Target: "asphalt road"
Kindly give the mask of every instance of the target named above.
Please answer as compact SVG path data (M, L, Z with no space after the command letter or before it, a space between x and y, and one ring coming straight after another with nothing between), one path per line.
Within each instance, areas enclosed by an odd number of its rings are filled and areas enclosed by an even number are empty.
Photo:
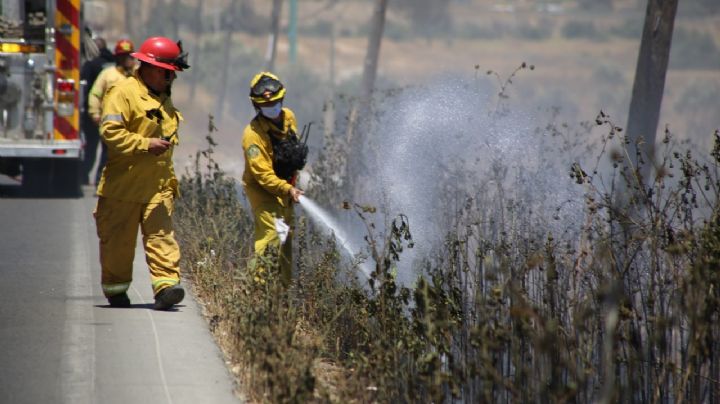
M92 213L96 200L88 187L83 199L26 199L2 196L9 188L0 183L0 403L235 403L242 401L233 394L233 382L193 298L188 294L175 312L156 312L151 309L153 300L147 268L140 247L136 251L133 286L128 292L134 306L128 309L109 308L100 288L97 240Z

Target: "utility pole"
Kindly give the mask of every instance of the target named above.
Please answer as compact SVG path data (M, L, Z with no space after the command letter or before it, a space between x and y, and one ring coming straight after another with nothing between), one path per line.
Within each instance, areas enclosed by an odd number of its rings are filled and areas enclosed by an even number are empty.
M354 135L359 132L372 132L370 119L372 96L377 75L378 64L387 8L388 0L376 0L370 22L370 30L368 38L367 52L364 62L363 74L359 100L355 102L349 116L346 137L348 146L353 151L346 162L345 171L347 179L356 183L353 198L360 197L365 188L364 184L372 181L364 172L362 161L370 161L371 156L366 156L367 151L363 142L363 137Z
M650 178L655 160L655 141L664 89L678 0L648 0L627 123L627 150L631 167L628 178L620 181L613 202L615 206L610 212L611 239L620 240L620 245L628 246L644 230L636 224L635 218L644 215L645 187L655 182ZM597 402L603 404L617 401L615 381L616 363L613 348L608 342L603 349L604 375ZM615 258L613 265L619 277L619 285L624 288L628 286L628 264L633 258L627 248L620 247L613 254ZM606 320L606 340L612 341L617 328L610 315ZM613 302L612 310L617 311L617 302ZM632 323L630 327L638 327Z
M219 82L220 87L215 110L215 116L218 123L222 121L225 100L227 88L227 82L228 72L230 68L230 56L232 37L235 29L236 21L237 6L238 0L232 0L230 4L230 9L228 13L229 18L224 37L223 56L223 60L221 78Z
M384 29L386 12L388 0L376 0L370 24L370 31L368 39L367 53L365 58L362 82L361 97L364 103L369 102L372 95L377 74L378 63L383 33Z
M297 30L298 8L298 0L290 0L289 19L288 35L289 41L289 60L292 65L297 61Z
M277 43L279 39L280 29L280 21L282 5L283 0L273 0L273 4L271 14L271 32L269 40L269 52L267 64L267 70L274 72L275 68L277 49Z
M336 27L334 22L332 22L331 25L330 41L329 68L329 81L334 94L335 86L336 54Z
M359 122L364 120L369 111L376 78L380 51L385 22L385 17L387 8L388 0L376 0L370 23L370 29L366 55L364 61L363 75L361 84L360 97L351 110L347 130L347 136L348 144L351 144Z
M198 68L200 48L200 44L202 40L203 33L202 18L204 0L197 0L196 4L195 19L196 17L195 26L196 30L195 35L195 40L193 46L193 51L191 55L193 62L191 65L196 67L191 70L191 75L190 100L194 100L196 93L197 84L199 77L197 72Z
M329 55L329 82L331 91L328 99L325 104L323 119L324 121L323 128L324 126L324 141L326 145L329 144L331 138L335 133L335 84L335 25L333 21L331 24L330 46Z
M176 41L180 40L179 33L179 24L180 26L179 16L180 0L173 0L172 7L173 8L172 13L172 40Z
M674 22L678 4L678 0L648 0L646 13L628 117L627 130L630 158L636 170L641 159L639 155L641 153L649 159L638 172L642 176L644 183L647 183L655 156L655 141L659 118L671 45Z
M125 0L125 28L126 34L132 37L137 37L138 39L143 36L144 32L138 32L136 27L140 26L138 25L136 20L141 17L140 2L136 0Z

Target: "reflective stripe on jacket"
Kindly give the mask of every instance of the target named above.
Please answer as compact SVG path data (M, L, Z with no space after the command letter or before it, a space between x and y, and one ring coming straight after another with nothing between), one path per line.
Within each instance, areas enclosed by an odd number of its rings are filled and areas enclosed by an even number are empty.
M151 93L136 73L111 87L105 96L102 111L102 119L100 127L102 140L108 146L108 159L98 187L97 195L120 200L144 203L157 202L161 197L163 191L170 189L177 195L178 187L172 161L173 148L178 142L177 130L182 117L167 94L156 95ZM152 137L168 139L173 145L163 154L156 156L148 152L149 142Z
M285 207L289 202L289 192L292 188L291 184L287 181L278 177L273 169L273 147L269 132L272 128L273 133L280 132L281 138L287 136L290 130L296 133L297 129L294 113L289 108L283 108L283 126L282 131L259 113L244 130L242 143L245 159L245 167L242 179L246 194L253 209L266 202L276 201Z

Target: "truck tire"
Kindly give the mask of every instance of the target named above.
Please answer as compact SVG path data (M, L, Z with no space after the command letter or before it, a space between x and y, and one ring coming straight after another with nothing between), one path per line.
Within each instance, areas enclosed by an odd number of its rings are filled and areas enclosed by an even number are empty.
M53 160L53 173L52 192L53 196L74 198L82 196L81 179L80 173L81 167L81 161L72 159Z
M25 159L22 164L23 168L23 177L21 190L23 195L34 197L78 197L82 195L80 176L80 161L76 160L56 159Z
M23 196L34 197L41 197L50 196L51 177L50 173L52 169L51 165L52 161L48 159L24 159L22 162L22 176L21 193Z

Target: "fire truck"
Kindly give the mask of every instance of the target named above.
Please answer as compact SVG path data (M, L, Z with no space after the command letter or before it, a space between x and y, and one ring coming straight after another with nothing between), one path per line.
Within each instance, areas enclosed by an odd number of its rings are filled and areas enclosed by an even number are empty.
M81 84L80 79L81 50L83 37L87 35L82 28L80 0L0 0L0 173L19 179L23 190L33 194L56 195L80 195L80 168L83 156L83 139L80 129Z

